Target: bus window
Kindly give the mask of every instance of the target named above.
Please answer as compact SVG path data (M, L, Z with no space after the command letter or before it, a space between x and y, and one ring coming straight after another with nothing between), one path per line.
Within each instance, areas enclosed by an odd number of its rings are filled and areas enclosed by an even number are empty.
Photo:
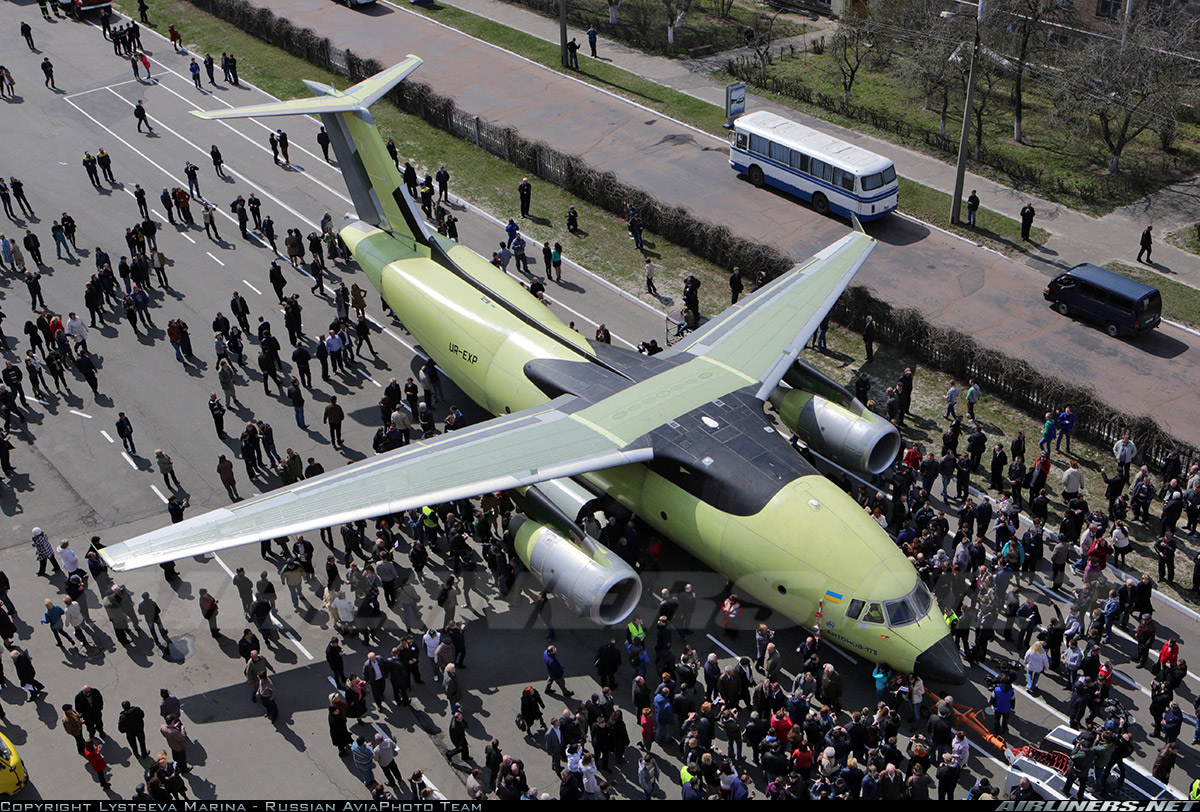
M747 145L747 134L740 132L735 134L736 142L736 148L741 150L745 150Z
M888 166L882 173L883 180L884 184L890 184L895 182L897 177L894 165L892 166Z
M863 617L863 621L870 623L884 623L883 609L879 603L871 603Z
M790 162L790 149L780 144L772 142L769 146L769 157L786 165Z
M854 190L854 176L851 174L842 170L838 170L840 177L836 182L844 189L853 192Z
M824 162L816 159L811 159L809 166L809 174L817 178L821 178L824 172L828 167Z
M872 191L876 189L881 188L884 184L882 173L876 173L863 176L861 180L863 191Z
M858 619L865 605L863 601L855 599L852 599L848 606L846 614L847 618L854 620Z
M750 151L762 155L767 155L769 150L770 142L762 136L754 134L750 134Z
M791 167L802 172L809 172L809 156L796 150L792 150L791 155Z

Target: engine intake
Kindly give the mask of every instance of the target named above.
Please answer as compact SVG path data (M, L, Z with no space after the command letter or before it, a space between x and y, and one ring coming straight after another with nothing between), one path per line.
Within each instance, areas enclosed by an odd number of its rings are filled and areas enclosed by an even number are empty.
M507 526L513 535L515 550L520 559L544 586L572 610L600 625L606 626L622 623L632 614L641 596L641 584L639 576L628 564L595 540L583 536L578 544L551 527L516 514Z
M822 396L800 389L777 387L768 399L777 411L781 422L796 433L814 451L845 467L880 475L893 463L900 449L901 439L897 428L866 409L857 413Z

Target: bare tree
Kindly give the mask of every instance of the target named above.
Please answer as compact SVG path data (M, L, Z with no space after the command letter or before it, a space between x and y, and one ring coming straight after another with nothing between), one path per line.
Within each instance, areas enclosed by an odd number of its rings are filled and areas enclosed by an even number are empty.
M989 11L983 23L985 32L989 35L986 40L1000 50L1011 50L1013 66L1012 81L1013 137L1019 144L1023 139L1024 82L1027 70L1037 70L1042 60L1055 52L1049 45L1052 34L1062 26L1073 26L1075 22L1074 4L1065 2L1047 2L1043 0L992 0L988 4Z
M713 0L712 5L713 14L719 19L728 19L735 0Z
M608 0L609 21L610 25L617 25L617 16L622 0Z
M903 63L902 74L910 81L913 88L920 91L925 108L937 112L939 116L939 133L945 137L952 90L956 87L960 70L959 62L953 58L957 49L966 36L962 17L940 18L934 13L921 21L925 35L914 37L909 50L910 58Z
M843 16L832 38L831 51L834 63L839 73L843 91L843 103L849 103L852 90L860 69L874 47L873 29L865 13L853 11Z
M684 17L691 7L692 0L661 0L667 12L667 40L669 45L674 45L675 39L675 29L682 21Z
M770 54L774 35L773 28L780 11L771 14L761 13L755 16L753 27L749 30L753 35L752 45L759 64L761 81L765 83L767 76L767 67L770 61Z
M1196 32L1196 21L1182 9L1146 5L1128 22L1123 35L1114 31L1115 37L1090 37L1074 56L1068 70L1063 71L1056 109L1059 115L1085 123L1094 121L1109 154L1108 169L1114 173L1119 171L1121 157L1126 147L1147 129L1161 126L1162 120L1176 118L1180 105L1196 97L1198 76L1194 62L1179 55L1187 53Z

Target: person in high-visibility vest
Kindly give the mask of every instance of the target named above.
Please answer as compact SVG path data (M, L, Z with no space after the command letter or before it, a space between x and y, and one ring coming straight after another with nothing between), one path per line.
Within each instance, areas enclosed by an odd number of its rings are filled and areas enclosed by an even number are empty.
M1192 782L1189 792L1189 799L1193 801L1200 800L1200 777Z
M627 625L627 642L635 644L640 644L644 643L646 635L642 619L635 616Z
M433 508L427 506L422 508L423 517L422 521L424 540L427 544L432 544L436 542L438 533L439 521L436 513Z

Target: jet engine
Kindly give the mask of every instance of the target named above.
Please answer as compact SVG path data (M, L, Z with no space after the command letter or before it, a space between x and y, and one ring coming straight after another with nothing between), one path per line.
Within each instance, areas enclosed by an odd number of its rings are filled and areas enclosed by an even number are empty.
M518 557L545 586L551 592L572 610L598 624L606 626L622 623L631 615L641 596L641 583L638 574L625 562L605 547L587 536L579 536L577 540L568 538L549 526L520 515L514 515L508 525Z
M769 401L776 410L782 423L792 430L815 452L845 467L874 474L882 473L893 463L900 448L901 440L897 428L865 408L855 409L857 400L843 405L803 389L790 389L780 386L771 393Z

